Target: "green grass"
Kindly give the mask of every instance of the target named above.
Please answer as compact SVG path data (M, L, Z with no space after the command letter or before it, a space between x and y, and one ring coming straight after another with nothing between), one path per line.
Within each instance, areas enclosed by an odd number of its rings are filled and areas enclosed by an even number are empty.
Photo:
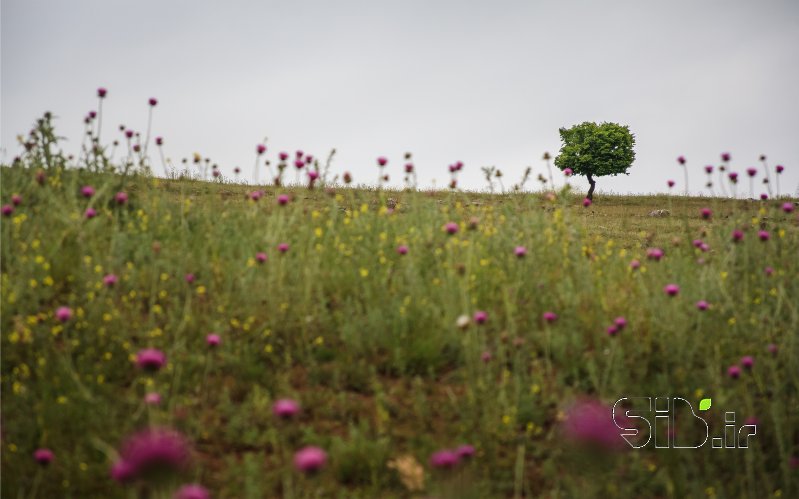
M251 187L64 169L33 152L15 165L2 168L2 202L21 194L23 203L2 220L2 497L27 497L35 486L39 497L127 497L138 489L113 482L108 473L124 436L153 424L175 427L191 440L194 450L192 468L157 491L167 498L178 482L199 481L220 497L405 497L424 494L442 497L702 497L796 497L799 480L789 461L799 453L799 233L796 215L782 213L779 203L655 196L599 196L588 209L570 192L496 195L470 193L266 188L261 201L246 199ZM644 449L594 454L566 440L561 424L574 400L590 396L610 405L624 396L682 396L699 412L700 399L713 399L706 416L713 436L721 435L725 410L736 412L738 425L752 415L761 421L750 449ZM289 466L294 450L313 443L329 452L328 466L317 476L303 477ZM465 443L475 445L477 456L451 473L429 469L430 453ZM132 362L138 349L158 347L169 357L165 369L151 376ZM273 400L289 397L302 403L301 417L292 422L277 422L270 411ZM754 368L731 380L725 372L744 355L754 356ZM460 329L455 321L480 309L488 313L487 323ZM43 446L57 455L52 465L39 468L31 454ZM423 468L424 492L410 492L406 483L417 465ZM53 316L58 306L71 306L74 317L62 326ZM604 331L620 315L630 324L613 338ZM664 248L661 262L645 259L647 247ZM221 347L211 350L204 341L209 332L221 335ZM144 405L145 392L160 392L161 406ZM680 284L680 294L669 298L662 290L667 283ZM745 230L744 241L734 245L730 235L735 228ZM443 227L450 220L459 224L459 233L448 236ZM653 209L671 209L671 217L649 218ZM79 195L84 184L97 188L91 200ZM109 272L120 276L113 288L101 284ZM274 202L280 192L293 196L286 207ZM118 190L130 194L126 205L113 202ZM541 319L546 310L560 317L549 326ZM708 253L692 247L694 238L709 244ZM698 216L705 205L715 212L709 221ZM99 212L91 221L82 216L89 205ZM512 254L520 244L529 250L523 259ZM770 231L769 242L757 240L760 228ZM695 308L698 299L712 304L704 313ZM35 180L39 167L47 175L42 185ZM281 255L275 247L285 241L291 248ZM254 258L261 250L269 256L261 265ZM639 271L629 268L633 258L643 262ZM776 356L766 352L770 342L779 346ZM398 203L392 213L386 207L389 197ZM408 255L397 254L398 245L408 245Z

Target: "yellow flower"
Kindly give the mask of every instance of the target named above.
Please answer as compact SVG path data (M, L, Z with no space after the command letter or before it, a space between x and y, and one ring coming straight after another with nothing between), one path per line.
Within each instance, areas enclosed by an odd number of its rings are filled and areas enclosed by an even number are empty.
M369 273L368 269L364 268L362 268L361 267L360 272L361 277L365 278L366 277L370 274Z

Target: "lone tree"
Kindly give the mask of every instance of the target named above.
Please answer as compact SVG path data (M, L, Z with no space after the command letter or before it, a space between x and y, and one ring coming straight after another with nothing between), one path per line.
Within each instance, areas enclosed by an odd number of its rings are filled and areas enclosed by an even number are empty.
M628 170L635 158L634 150L635 138L627 126L622 126L615 123L603 123L598 125L592 122L585 122L567 129L560 127L559 132L563 143L558 156L554 159L555 165L562 170L569 168L575 174L586 176L590 185L587 198L592 199L596 183L593 177L611 175L628 174Z

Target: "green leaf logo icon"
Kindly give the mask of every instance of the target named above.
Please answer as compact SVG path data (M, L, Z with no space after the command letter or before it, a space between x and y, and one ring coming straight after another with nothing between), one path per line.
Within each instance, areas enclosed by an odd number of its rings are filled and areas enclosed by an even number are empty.
M700 401L699 408L700 411L704 411L708 410L711 406L711 399L709 398L705 398Z

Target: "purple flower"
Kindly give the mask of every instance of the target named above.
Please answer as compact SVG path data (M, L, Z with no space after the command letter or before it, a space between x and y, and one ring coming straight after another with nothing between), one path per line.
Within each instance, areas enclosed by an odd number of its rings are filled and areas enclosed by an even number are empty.
M761 229L758 233L758 236L761 241L767 241L770 239L770 235L768 231L762 230Z
M406 165L405 163L405 172L409 174L412 173L413 173L414 167L415 166L411 163L407 163Z
M710 219L712 215L712 210L708 208L702 208L700 212L703 219Z
M794 204L790 202L784 202L782 206L782 210L786 213L790 213L794 211Z
M115 200L117 204L121 205L125 204L128 200L128 194L124 192L118 192L115 196Z
M288 243L279 243L277 247L278 251L281 253L286 253L289 249L290 247Z
M151 348L141 350L137 353L136 362L139 367L147 371L154 372L162 368L166 362L166 356L162 351Z
M685 157L681 155L677 158L677 162L681 165L683 165L687 162L686 161Z
M396 250L398 254L402 255L406 255L408 252L408 246L404 245L399 245Z
M765 201L766 200L768 199L768 194L764 193L761 193L760 198L760 199Z
M54 457L54 453L50 449L46 448L39 448L34 452L33 457L37 463L43 466L47 466L53 461Z
M124 133L126 137L127 138L129 139L133 137L134 133L135 132L131 129L127 129Z
M619 328L615 324L607 327L606 331L609 336L614 336L619 332Z
M465 444L467 445L462 445L458 447L455 451L459 458L464 459L472 458L475 454L475 448L471 445Z
M714 167L712 165L708 165L704 167L707 174L711 174L713 171Z
M88 207L84 213L85 218L87 219L91 219L95 217L96 217L97 213L95 209L90 207L89 209Z
M752 167L748 168L747 168L746 172L750 177L754 177L757 173L757 169Z
M263 263L267 260L267 256L266 253L262 252L258 252L257 254L256 252L255 259L256 259L258 263Z
M676 296L679 292L679 286L676 284L668 284L663 288L665 293L670 296Z
M97 89L97 94L99 98L104 98L107 94L107 89L103 87L101 87Z
M125 464L116 472L122 475L123 479L118 481L125 481L132 478L145 478L149 475L156 473L160 474L164 470L179 471L185 469L189 461L190 448L185 438L179 433L173 430L160 428L144 430L129 437L125 441L120 452L121 462ZM112 469L112 477L116 471Z
M103 277L103 284L107 287L111 287L118 283L118 278L119 277L114 274L108 274Z
M198 484L188 484L183 486L174 494L174 499L210 499L211 495L205 488Z
M548 323L552 323L555 322L558 318L557 314L553 312L549 311L545 312L544 312L542 316L544 320Z
M192 273L187 273L184 278L187 283L192 283L194 282L196 278L194 274Z
M221 341L221 339L219 335L215 334L210 334L206 336L206 342L209 347L214 348L220 345Z
M727 373L729 377L733 379L737 379L740 377L741 371L740 367L736 365L735 365L728 367Z
M294 161L294 165L297 170L298 170L302 169L305 165L305 163L303 160L299 159L298 159Z
M384 167L387 163L388 162L387 158L381 156L377 158L377 163L380 167Z
M458 232L459 228L458 224L454 222L449 222L445 225L445 229L448 234L454 234Z
M316 181L319 175L317 171L313 170L309 170L307 173L308 177L311 182Z
M272 407L273 414L277 417L284 419L289 419L295 416L299 413L300 409L299 403L291 399L280 399L275 402Z
M289 154L285 152L281 152L280 151L279 156L280 161L285 161L288 159L289 155Z
M265 153L267 149L265 145L263 144L258 144L256 147L256 151L258 155L261 155Z
M736 172L731 172L728 174L729 180L733 183L737 183L738 173Z
M263 192L259 190L255 190L257 191L252 191L249 196L251 200L256 201L260 200L263 196Z
M744 233L740 230L735 230L733 231L732 236L733 242L739 242L743 239L744 235Z
M573 174L573 170L570 168L565 168L563 171L564 175L568 177L572 176Z
M476 311L473 315L473 319L475 323L480 324L482 324L486 322L488 317L487 312L483 311Z
M145 395L144 400L145 404L150 405L158 405L161 403L162 399L161 395L159 393L155 392L150 392Z
M577 402L566 411L566 416L562 427L565 434L568 439L578 444L606 450L623 450L627 444L620 436L619 429L614 422L612 408L594 399L584 399Z
M111 478L120 483L126 483L132 481L135 477L134 470L130 464L123 460L120 460L114 463L110 471Z
M614 320L614 324L618 327L619 330L623 329L627 326L628 322L625 317L621 316L619 316Z
M14 207L10 204L7 204L2 206L2 215L7 217L11 215L14 211Z
M277 196L277 201L279 205L284 206L288 204L290 199L288 195L285 194L281 194Z
M492 358L492 354L488 351L483 351L481 355L481 360L485 363L489 363Z
M19 206L22 202L22 197L18 194L13 194L11 197L12 204L15 206Z
M584 198L584 199L582 202L583 207L587 208L587 207L591 206L592 202L590 199L586 198Z
M696 303L696 305L697 309L701 311L705 311L709 308L709 304L706 300L701 300Z
M71 318L73 313L70 307L62 306L57 308L55 312L55 316L57 320L63 323L69 321Z
M721 156L722 161L725 162L729 162L731 158L731 157L730 153L722 153Z
M641 265L639 260L635 259L630 262L630 268L633 270L637 270Z
M156 98L150 98L148 102L150 106L154 107L155 106L156 106L158 102Z
M746 369L752 369L752 368L754 364L754 360L752 356L745 356L741 358L740 362L742 367Z
M764 269L764 271L767 276L771 276L774 272L774 270L772 267L768 266Z
M660 261L664 255L664 251L662 249L658 248L648 248L646 254L648 259L658 261Z
M432 454L429 460L431 467L439 469L453 469L459 462L460 458L457 452L447 449L436 452Z
M527 255L527 249L523 246L519 246L515 247L514 252L515 256L521 258Z
M673 188L675 185L675 181L673 180L669 180L667 181L667 185L669 188Z
M92 186L88 185L81 188L81 192L82 196L86 198L90 198L95 194L95 190Z
M313 473L322 469L326 463L327 457L325 451L317 447L309 446L301 449L294 456L294 465L297 470L306 473Z
M776 165L775 169L777 174L781 174L784 170L784 166L782 165Z
M162 146L163 144L163 138L159 136L155 138L155 142L157 146Z

